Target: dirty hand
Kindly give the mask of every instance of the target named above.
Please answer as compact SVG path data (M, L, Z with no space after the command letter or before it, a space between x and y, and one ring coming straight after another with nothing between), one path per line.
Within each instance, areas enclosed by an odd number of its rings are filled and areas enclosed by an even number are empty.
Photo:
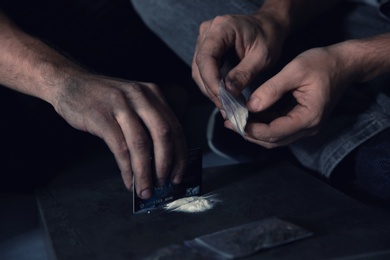
M59 114L71 125L76 128L98 136L104 140L114 155L122 175L123 180L128 190L132 189L134 176L136 192L142 199L150 198L153 184L153 178L156 178L158 184L162 185L168 177L175 183L180 183L185 167L187 152L184 136L181 127L157 86L151 83L125 81L86 73L80 76L74 77L66 82L65 86L56 96L55 102L51 102ZM155 165L151 164L153 156ZM151 176L155 172L157 176Z
M270 16L259 14L253 15L230 15L218 16L212 20L207 21L201 24L192 66L192 74L195 81L203 93L211 99L220 110L222 108L218 92L218 84L221 79L221 66L228 53L234 52L237 57L240 61L239 64L229 71L225 78L226 87L232 95L237 96L259 72L273 64L279 58L285 35L284 34L275 20Z

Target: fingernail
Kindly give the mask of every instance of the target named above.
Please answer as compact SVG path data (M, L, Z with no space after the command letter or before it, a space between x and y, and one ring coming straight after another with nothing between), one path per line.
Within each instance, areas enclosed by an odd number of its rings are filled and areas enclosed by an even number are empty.
M151 189L148 188L143 190L142 191L140 195L141 198L143 199L147 199L151 197L152 196L152 192Z
M236 82L229 78L226 78L225 81L225 85L227 89L230 93L235 93L237 90L238 86Z
M172 181L174 184L179 184L182 180L182 176L181 175L178 175L174 176L174 177Z
M258 98L254 97L250 97L249 101L248 102L248 107L249 107L251 111L255 112L260 110L261 108L260 106L260 102Z
M220 110L220 112L223 118L226 119L226 114L224 110Z

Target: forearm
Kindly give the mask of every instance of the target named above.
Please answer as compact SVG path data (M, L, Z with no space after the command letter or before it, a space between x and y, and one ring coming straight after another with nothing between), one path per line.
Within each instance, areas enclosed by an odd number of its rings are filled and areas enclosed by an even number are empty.
M265 0L265 1L261 8L258 10L257 15L265 15L273 18L278 25L279 29L283 31L286 38L291 32L295 31L309 22L314 18L319 16L338 4L342 0L320 0L316 1L310 0Z
M384 34L368 38L351 40L340 43L329 47L334 48L341 58L341 67L346 69L351 75L354 82L362 82L367 81L377 76L390 73L390 33Z
M0 84L20 92L40 98L50 103L53 102L53 97L57 94L60 87L76 73L83 70L81 68L39 40L23 32L6 17L0 9Z

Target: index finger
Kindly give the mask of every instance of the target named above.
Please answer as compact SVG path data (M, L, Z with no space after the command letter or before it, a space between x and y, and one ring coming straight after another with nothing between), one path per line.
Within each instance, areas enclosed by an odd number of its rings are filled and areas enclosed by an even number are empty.
M310 118L310 114L307 108L298 104L286 115L279 117L272 121L268 124L262 123L250 123L247 125L246 132L248 135L247 139L252 142L256 143L265 147L270 148L286 145L304 136L311 135L316 131L310 124L308 118Z
M195 59L196 64L199 72L199 76L201 79L205 89L208 93L209 97L217 106L217 107L221 108L221 103L219 97L218 85L221 79L221 71L220 73L221 60L224 55L227 51L227 46L222 37L216 37L215 33L210 29L207 36L203 40L198 47Z

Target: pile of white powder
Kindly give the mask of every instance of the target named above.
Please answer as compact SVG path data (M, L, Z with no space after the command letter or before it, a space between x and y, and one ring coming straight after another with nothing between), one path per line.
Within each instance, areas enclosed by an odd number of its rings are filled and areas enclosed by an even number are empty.
M174 201L165 205L164 209L171 211L175 211L191 213L197 213L212 209L217 202L221 201L217 199L215 195L206 195L204 196L195 196L182 198Z

